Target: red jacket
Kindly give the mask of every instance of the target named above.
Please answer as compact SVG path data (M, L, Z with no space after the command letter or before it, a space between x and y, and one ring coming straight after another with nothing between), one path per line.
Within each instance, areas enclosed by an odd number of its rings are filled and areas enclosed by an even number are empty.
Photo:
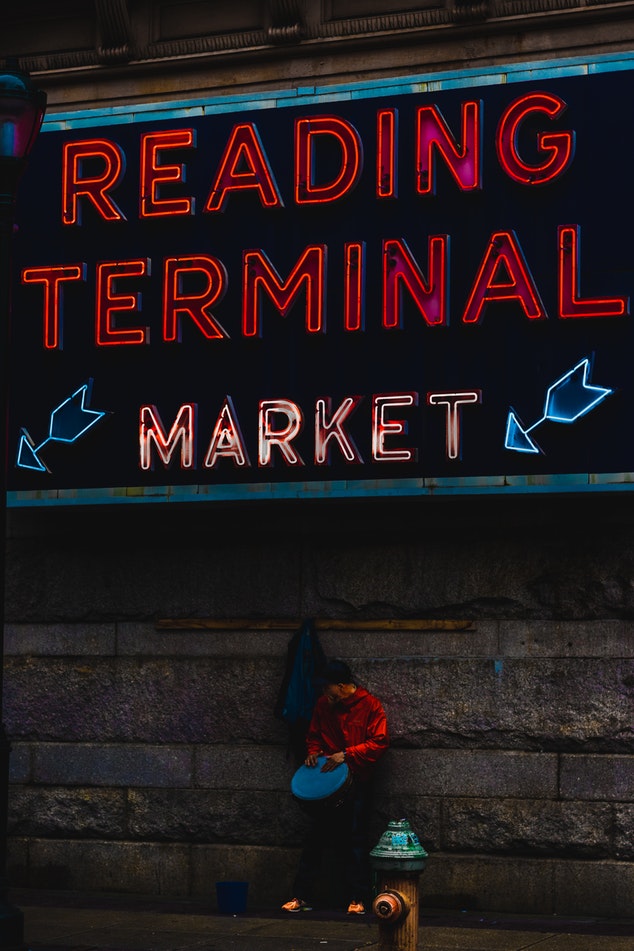
M307 753L330 755L336 752L345 750L347 762L353 774L360 779L367 779L372 767L389 746L389 740L386 715L379 700L362 687L358 686L356 690L350 697L335 704L330 704L325 696L321 696L317 701L307 735Z

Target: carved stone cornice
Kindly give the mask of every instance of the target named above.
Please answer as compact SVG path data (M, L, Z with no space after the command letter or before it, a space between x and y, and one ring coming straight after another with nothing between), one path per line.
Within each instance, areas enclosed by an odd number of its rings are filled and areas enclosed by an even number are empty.
M508 22L521 18L523 31L544 29L565 31L568 22L574 22L592 30L592 24L631 17L634 0L439 0L438 5L406 12L342 18L315 17L311 0L268 0L263 24L249 29L152 40L148 24L131 23L127 0L94 0L96 42L94 47L75 50L52 50L47 53L32 55L15 50L21 67L32 73L63 72L101 67L105 70L129 64L141 69L155 64L169 72L171 61L177 69L189 58L194 62L206 56L249 57L261 54L288 58L294 46L298 55L320 56L321 44L330 57L339 49L343 52L373 48L378 43L423 41L427 43L461 41L461 30L472 27L484 35L508 32ZM145 11L153 9L149 1Z
M468 23L484 21L490 16L491 6L489 0L455 0L453 9L454 15L453 19L455 23Z
M95 0L95 9L98 39L96 53L99 61L104 64L126 62L132 58L133 52L133 39L128 9L126 0Z
M267 30L268 39L273 44L286 44L300 41L305 36L305 29L301 9L297 0L268 0L268 6L271 20L271 24Z

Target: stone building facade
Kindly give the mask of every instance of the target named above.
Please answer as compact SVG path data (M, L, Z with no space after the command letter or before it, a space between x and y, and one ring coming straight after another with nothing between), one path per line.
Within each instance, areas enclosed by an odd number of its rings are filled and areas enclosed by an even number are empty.
M145 505L69 505L11 508L8 539L5 722L13 744L10 816L10 881L16 885L205 897L218 879L247 878L254 906L286 900L305 819L290 798L285 726L272 716L289 638L303 618L314 618L325 651L349 660L359 679L384 700L394 741L381 769L374 828L377 838L389 818L408 817L431 856L420 886L427 906L564 914L628 915L634 886L634 770L632 708L634 685L634 508L627 492L556 493L498 496L273 500ZM472 70L628 53L634 40L630 1L583 3L578 0L428 0L265 0L241 3L165 0L96 0L95 4L25 2L4 15L0 56L14 56L49 95L49 115L79 110L379 80L468 68Z

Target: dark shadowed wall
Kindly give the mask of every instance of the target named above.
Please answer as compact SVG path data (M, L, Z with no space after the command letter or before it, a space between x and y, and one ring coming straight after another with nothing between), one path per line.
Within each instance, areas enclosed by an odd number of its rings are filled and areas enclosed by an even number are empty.
M6 725L13 742L11 810L11 881L16 884L206 896L219 878L248 878L254 904L278 903L288 893L305 819L290 797L285 727L272 716L291 631L259 627L266 619L472 620L465 630L322 630L320 636L326 651L349 659L359 679L384 700L394 743L381 768L373 834L378 838L389 818L408 817L432 856L421 882L426 904L563 913L627 914L634 884L632 710L634 687L633 514L630 498L600 498L291 504L22 512L11 516L6 689ZM163 630L159 619L184 618L249 619L239 630Z

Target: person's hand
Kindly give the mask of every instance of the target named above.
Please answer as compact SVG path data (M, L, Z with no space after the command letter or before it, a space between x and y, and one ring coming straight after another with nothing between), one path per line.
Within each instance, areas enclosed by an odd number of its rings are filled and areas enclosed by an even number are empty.
M345 761L345 752L339 751L327 757L325 762L320 772L329 772L335 769Z
M307 767L315 767L317 764L317 754L313 753L307 755L304 762Z

